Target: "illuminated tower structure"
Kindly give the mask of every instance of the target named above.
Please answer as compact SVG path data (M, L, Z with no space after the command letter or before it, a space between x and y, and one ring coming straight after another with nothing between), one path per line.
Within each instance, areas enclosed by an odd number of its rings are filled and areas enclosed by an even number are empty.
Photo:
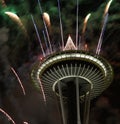
M32 78L38 88L40 83L40 85L42 90L44 90L43 94L44 98L45 101L45 97L54 96L54 92L59 97L61 106L62 113L64 124L66 124L64 103L65 105L67 100L68 106L72 108L68 111L70 117L71 115L75 116L76 115L77 119L78 123L80 120L80 103L84 102L85 103L84 116L84 121L87 120L89 113L90 99L91 99L97 96L103 92L110 84L112 80L113 76L112 68L111 67L109 63L103 58L97 55L91 54L88 52L77 50L70 37L69 37L66 45L63 51L49 55L48 57L44 58L44 60L39 63L38 62L32 72ZM75 124L77 122L72 122L72 120L68 117L70 119L69 123L71 124ZM76 114L75 113L74 109L76 108Z
M32 71L31 75L32 79L36 86L40 89L43 96L45 102L47 102L47 97L53 96L56 94L57 97L60 104L61 111L61 115L63 122L63 124L88 124L89 120L89 118L90 100L101 94L110 84L112 81L113 77L113 73L111 65L102 57L99 55L101 44L101 42L99 43L97 48L96 53L91 53L85 49L84 50L75 45L71 37L69 36L65 46L62 47L62 50L55 52L50 52L52 53L45 57L40 61L36 63Z

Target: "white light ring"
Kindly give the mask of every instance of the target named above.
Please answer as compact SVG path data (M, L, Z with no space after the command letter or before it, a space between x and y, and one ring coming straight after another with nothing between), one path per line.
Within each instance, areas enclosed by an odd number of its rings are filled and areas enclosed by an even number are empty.
M52 87L52 89L55 93L55 86L59 81L64 79L67 78L72 77L76 77L81 78L85 80L91 85L91 89L93 89L93 85L91 81L90 80L86 78L81 76L69 75L70 76L66 76L62 77L55 81Z
M91 81L84 77L80 76L70 75L71 76L67 76L60 78L57 80L55 82L52 86L53 93L54 91L58 96L60 95L56 92L55 91L55 87L58 82L63 79L71 77L76 77L81 78L87 81L91 86L91 91L93 89L93 85ZM90 91L86 92L86 94L90 93L88 92ZM84 95L83 95L79 97L84 97Z
M96 58L90 55L87 55L79 53L75 53L73 54L63 54L55 56L51 58L49 59L51 60L46 61L39 67L38 72L40 73L44 67L54 62L62 59L66 59L71 57L72 58L81 58L85 59L90 60L93 62L98 64L99 66L100 64L100 68L101 66L105 73L105 77L107 75L107 71L106 68L102 62Z

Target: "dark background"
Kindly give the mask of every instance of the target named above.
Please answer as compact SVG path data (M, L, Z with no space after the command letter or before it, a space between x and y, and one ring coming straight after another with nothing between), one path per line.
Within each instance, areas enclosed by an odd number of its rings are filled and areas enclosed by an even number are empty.
M31 18L31 14L33 15L39 31L42 41L45 50L44 40L42 32L44 28L42 20L37 1L33 0L0 0L0 107L4 110L14 119L17 124L22 124L24 120L31 124L61 124L58 108L55 100L47 99L47 106L45 106L39 91L35 88L32 82L30 75L34 62L38 60L41 55L41 51L34 27ZM114 78L110 87L103 92L99 97L91 101L90 122L92 124L120 124L120 60L120 0L114 0L111 5L109 12L109 16L108 21L103 40L101 55L107 59L112 66L114 71ZM85 37L86 42L88 45L89 50L95 52L97 44L100 34L102 24L102 20L105 6L108 1L100 0L79 0L79 34L81 34L84 19L87 14L90 13L92 14L88 22ZM65 0L61 0L61 7L62 18L64 38L65 43L69 34L70 34L74 42L75 41L76 21L76 1L72 0L69 1ZM59 18L58 14L57 1L55 0L47 1L49 0L41 0L41 3L43 11L49 13L51 21L51 25L49 28L50 37L53 48L57 49L61 42L59 24ZM27 36L22 28L12 19L3 12L8 11L16 13L20 18L27 32ZM12 66L16 70L25 88L26 92L26 96L24 96L17 80L10 68ZM0 124L10 124L11 122L7 120L5 116L0 112Z

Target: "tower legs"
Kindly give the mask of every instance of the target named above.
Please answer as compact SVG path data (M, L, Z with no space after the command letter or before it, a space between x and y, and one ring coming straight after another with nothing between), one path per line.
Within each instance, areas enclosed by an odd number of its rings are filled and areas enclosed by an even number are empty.
M77 77L76 79L76 100L77 108L76 106L77 110L77 124L81 124L80 113L80 97L79 86L79 82Z
M87 91L84 95L84 101L82 106L82 103L80 103L81 89L81 82L79 81L83 81L78 79L80 78L76 77L73 81L67 82L66 81L67 86L68 94L69 94L66 99L67 99L67 103L68 107L67 113L65 108L66 102L64 101L65 93L63 89L62 81L59 81L57 86L58 86L59 99L60 101L61 113L63 124L88 124L89 122L89 115L90 105L91 89L91 83L88 87ZM84 89L84 84L83 87ZM81 118L82 116L82 120ZM83 91L82 92L83 94ZM82 107L84 108L81 108Z
M60 99L60 103L62 116L63 124L66 124L66 120L65 113L64 105L63 98L61 85L61 81L60 80L58 84L58 88Z

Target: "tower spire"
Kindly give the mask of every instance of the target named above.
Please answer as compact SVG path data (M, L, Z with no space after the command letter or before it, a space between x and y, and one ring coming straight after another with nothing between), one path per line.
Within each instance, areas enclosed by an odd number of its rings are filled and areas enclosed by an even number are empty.
M67 41L67 42L63 50L77 50L77 49L74 43L73 42L73 41L70 35L69 34Z

